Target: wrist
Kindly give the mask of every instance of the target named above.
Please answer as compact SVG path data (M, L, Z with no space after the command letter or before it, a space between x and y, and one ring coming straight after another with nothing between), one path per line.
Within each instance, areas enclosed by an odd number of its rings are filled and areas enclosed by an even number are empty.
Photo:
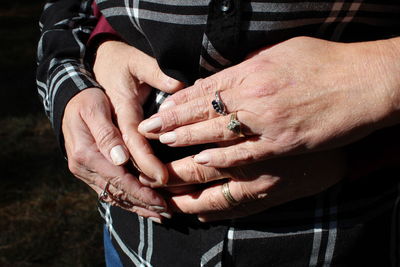
M400 123L399 110L400 112L400 53L399 42L400 38L396 38L399 40L383 40L350 44L351 48L348 54L352 55L349 59L355 62L353 71L358 77L357 79L363 93L359 95L359 101L365 108L365 113L369 120L368 124L375 129L379 129Z

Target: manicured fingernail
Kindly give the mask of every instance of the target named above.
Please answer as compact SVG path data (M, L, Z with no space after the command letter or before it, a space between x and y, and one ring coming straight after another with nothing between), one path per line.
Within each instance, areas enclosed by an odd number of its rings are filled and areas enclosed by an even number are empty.
M180 84L180 82L170 77L168 77L168 79L166 81L166 85L169 89L173 89L177 88Z
M161 118L157 117L155 118L154 118L146 120L139 124L138 129L143 132L154 132L159 130L162 126L162 122Z
M112 160L115 165L120 165L124 163L128 160L128 156L127 156L125 151L123 147L120 145L116 145L118 146L114 146L110 151L110 156Z
M158 186L162 185L161 177L160 177L156 179L149 177L146 175L142 173L139 176L139 180L143 185L148 186Z
M154 222L159 223L157 224L161 224L161 220L158 218L154 217L150 217L148 218Z
M169 132L164 134L163 134L159 137L159 141L164 144L170 144L176 142L177 136L175 132Z
M152 206L150 207L156 211L164 211L166 208L162 206Z
M267 197L268 194L266 193L262 193L257 195L257 199L265 199L263 198Z
M197 218L200 222L204 223L208 221L203 217L198 216L198 218Z
M160 215L168 219L171 219L172 217L173 216L169 213L167 212L163 212L158 214L160 214Z
M163 102L159 108L159 112L160 111L167 109L176 105L174 101L170 100L167 100Z
M209 162L210 160L210 155L207 153L201 153L194 156L194 162L198 163L199 164L205 164Z

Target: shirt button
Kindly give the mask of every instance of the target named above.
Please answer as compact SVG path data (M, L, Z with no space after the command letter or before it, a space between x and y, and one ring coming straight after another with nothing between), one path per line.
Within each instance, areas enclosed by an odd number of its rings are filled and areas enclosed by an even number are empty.
M230 0L223 0L220 7L221 11L225 13L227 12L231 9L232 5Z

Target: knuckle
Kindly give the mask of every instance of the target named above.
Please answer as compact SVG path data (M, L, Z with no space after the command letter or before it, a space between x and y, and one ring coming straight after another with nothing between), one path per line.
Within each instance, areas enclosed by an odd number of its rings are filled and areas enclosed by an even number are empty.
M218 87L217 88L218 83L217 83L216 79L209 77L210 78L200 80L198 83L198 85L203 93L208 94L214 92Z
M212 193L211 193L208 198L208 206L209 206L211 210L221 210L225 209L225 205L219 201L220 197L220 196L216 194L220 194L221 193L217 191Z
M79 165L76 161L70 160L68 162L68 167L71 172L74 176L76 176L80 175L81 171L81 168L80 163Z
M122 177L118 176L113 176L115 177L111 177L108 182L114 187L118 190L122 189L123 187L123 181Z
M208 182L208 179L207 179L205 174L202 169L198 166L194 164L188 164L184 167L186 168L186 172L190 178L190 180L194 181L198 183L204 183Z
M97 101L93 102L88 103L88 105L83 108L81 112L82 117L86 119L93 119L99 114L106 114L107 112L106 107L102 101Z
M113 126L109 125L103 125L99 127L96 134L97 138L97 143L100 148L106 147L111 144L114 139L116 135L116 132Z
M239 194L238 198L241 199L252 200L256 200L258 194L256 192L246 185L242 183L240 184L239 185Z
M162 116L161 118L163 122L163 128L165 129L171 126L175 125L176 126L181 124L180 116L178 116L177 112L173 110L167 110Z
M69 158L68 163L70 164L79 166L82 165L86 165L89 159L89 154L88 150L82 147L80 147L74 149L71 154L72 154ZM72 166L74 167L76 166Z
M254 152L249 150L250 149L243 148L239 148L241 149L236 149L235 154L236 155L233 159L227 152L224 152L222 155L224 161L227 162L227 165L236 166L242 164L243 162L248 163L257 160L257 159L254 154Z
M178 133L179 138L177 139L179 140L185 144L191 144L194 140L194 138L191 131L189 130L181 130L180 133Z
M226 127L221 126L219 122L219 120L211 120L210 123L210 128L214 135L212 136L214 137L218 140L222 140L221 139L225 140L229 138L231 134L231 131L225 131Z

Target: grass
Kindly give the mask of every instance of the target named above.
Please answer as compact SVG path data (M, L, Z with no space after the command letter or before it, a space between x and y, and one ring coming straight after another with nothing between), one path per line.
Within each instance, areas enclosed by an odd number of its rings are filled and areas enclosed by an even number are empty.
M35 86L35 53L38 36L38 21L44 1L13 0L5 3L0 7L0 33L2 37L0 44L0 82L1 86L0 95L0 196L0 266L69 266L104 266L101 221L97 211L96 196L89 188L69 173L66 162L59 151L51 128L41 109Z
M83 184L71 176L66 168L66 162L60 155L47 119L40 115L30 115L22 118L8 118L0 120L0 137L2 141L0 145L0 164L3 176L0 183L3 193L0 197L0 228L3 232L0 236L0 266L103 266L103 253L101 243L101 222L96 209L96 196Z

